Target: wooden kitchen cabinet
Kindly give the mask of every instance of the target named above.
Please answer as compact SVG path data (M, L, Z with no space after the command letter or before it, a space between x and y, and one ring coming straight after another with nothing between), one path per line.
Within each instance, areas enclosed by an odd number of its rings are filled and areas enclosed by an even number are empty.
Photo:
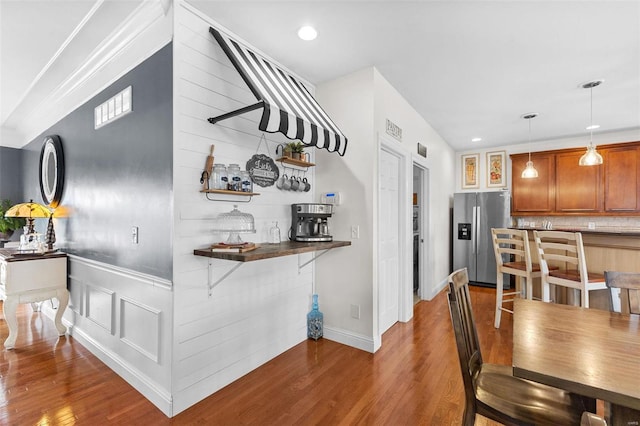
M532 153L531 158L538 173L538 177L533 179L522 179L521 175L529 158L529 154L521 154L511 155L512 167L512 214L516 215L543 214L549 214L555 211L555 155L547 153Z
M618 213L640 212L640 163L639 159L640 147L634 145L607 149L603 152L604 160L604 208L605 212Z
M601 165L593 166L579 166L579 158L584 154L584 150L577 152L567 152L556 154L555 163L556 167L555 196L555 204L556 212L563 213L597 213L602 211L601 183Z
M567 149L532 153L531 158L539 174L537 179L524 179L520 177L528 159L528 154L514 154L510 156L512 163L512 216L559 215L588 215L635 216L640 215L640 141L607 145L599 145L597 148L604 160L601 166L578 166L579 159L585 152L585 148Z

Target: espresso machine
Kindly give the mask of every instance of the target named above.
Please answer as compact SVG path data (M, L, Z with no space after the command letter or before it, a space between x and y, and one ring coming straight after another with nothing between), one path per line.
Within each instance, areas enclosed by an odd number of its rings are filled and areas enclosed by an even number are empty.
M311 203L291 204L292 218L292 223L290 231L290 240L294 241L309 242L315 242L332 241L332 237L329 230L328 219L332 215L333 209L333 205L329 204Z

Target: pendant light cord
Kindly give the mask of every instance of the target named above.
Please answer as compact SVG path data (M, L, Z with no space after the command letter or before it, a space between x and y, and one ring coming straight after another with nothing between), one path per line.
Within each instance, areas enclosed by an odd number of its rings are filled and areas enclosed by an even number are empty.
M593 94L593 86L591 86L590 89L590 145L592 148L593 144Z
M531 118L530 118L526 121L528 121L529 135L529 155L528 158L530 163L531 159Z

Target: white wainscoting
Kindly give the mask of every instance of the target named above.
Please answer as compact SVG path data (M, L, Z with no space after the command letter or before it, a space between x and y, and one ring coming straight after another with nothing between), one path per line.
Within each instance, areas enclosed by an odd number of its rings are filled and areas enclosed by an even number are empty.
M258 149L261 133L257 130L261 111L255 111L210 125L206 119L256 102L255 98L210 33L210 25L222 29L214 22L183 2L176 2L174 44L174 305L175 326L172 394L174 399L174 415L185 409L306 339L306 314L310 308L313 279L313 263L298 272L298 255L250 262L243 265L215 287L210 298L207 289L209 262L216 280L237 264L231 261L213 260L193 255L193 250L226 239L227 235L214 231L214 218L220 213L232 210L234 202L208 201L200 191L202 187L199 181L211 144L215 144L215 163L238 163L244 170L246 162L257 152L275 157L275 147L289 140L279 134L264 134L268 141L268 151L264 143ZM287 238L291 214L291 203L314 202L314 194L278 190L275 186L263 188L256 186L253 190L261 194L248 203L237 203L240 210L254 215L257 230L256 234L243 234L243 239L260 243L268 240L268 230L274 221L278 221L283 240ZM314 173L312 167L306 175L314 185ZM309 260L311 255L302 255L301 261ZM313 161L314 151L308 148Z
M171 378L172 308L172 283L160 278L147 275L76 256L69 255L69 273L70 303L63 320L69 327L69 333L95 355L151 401L168 416L172 416Z

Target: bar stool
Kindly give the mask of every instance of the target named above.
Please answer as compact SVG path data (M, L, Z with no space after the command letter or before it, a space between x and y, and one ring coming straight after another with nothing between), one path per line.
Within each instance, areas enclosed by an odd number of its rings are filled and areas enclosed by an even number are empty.
M603 274L588 272L585 257L582 236L581 232L545 231L534 231L534 237L539 255L542 272L543 301L549 302L550 285L560 285L580 292L581 307L589 308L589 291L594 290L606 289L605 279ZM551 262L564 264L564 269L551 270Z
M619 312L640 315L640 273L632 272L625 272L605 271L604 275L605 277L606 286L612 290L617 289L616 295L618 300L614 299L613 291L610 291L610 310L613 312ZM625 299L627 303L622 303Z
M503 306L506 303L512 302L516 296L532 299L532 279L541 277L541 270L540 265L536 263L532 263L531 258L527 231L523 230L502 228L492 228L492 238L496 262L497 277L496 296L496 306L494 327L499 329L502 310L513 314L513 311ZM516 291L512 292L503 292L503 274L509 274L519 277L516 286ZM514 257L514 261L504 261L503 256L507 259Z

